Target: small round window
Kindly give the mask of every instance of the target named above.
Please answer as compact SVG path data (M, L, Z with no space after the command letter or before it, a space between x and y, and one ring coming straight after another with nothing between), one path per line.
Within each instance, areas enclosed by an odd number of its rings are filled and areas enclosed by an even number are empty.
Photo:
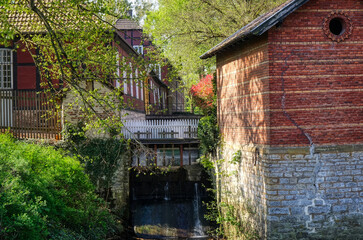
M344 33L345 31L345 23L343 19L338 17L331 19L329 23L329 29L331 33L337 36L338 36Z
M324 19L324 29L325 35L329 38L334 41L339 42L343 41L349 37L352 31L352 27L351 22L347 14L339 12L332 12L329 16Z

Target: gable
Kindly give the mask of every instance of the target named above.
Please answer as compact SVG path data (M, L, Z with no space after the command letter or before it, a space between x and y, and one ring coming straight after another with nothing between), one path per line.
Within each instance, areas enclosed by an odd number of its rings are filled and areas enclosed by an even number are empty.
M205 59L214 56L218 52L238 42L243 41L247 39L252 36L260 36L272 27L280 22L293 12L310 0L289 0L279 6L264 14L254 20L248 24L214 47L203 54L200 58Z

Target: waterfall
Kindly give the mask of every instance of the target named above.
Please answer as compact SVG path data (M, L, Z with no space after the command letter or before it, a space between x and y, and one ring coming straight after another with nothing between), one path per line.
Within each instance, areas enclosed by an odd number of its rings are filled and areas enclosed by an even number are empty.
M164 187L164 199L165 201L169 201L170 200L169 185L167 181L166 184Z
M207 196L204 197L203 182L198 179L191 181L186 180L184 169L182 172L169 173L169 176L142 176L132 175L130 183L130 194L131 220L135 236L141 239L167 239L171 240L182 239L196 239L200 240L208 239L207 231L211 228L203 217L204 207L202 203L204 199L208 200Z
M194 235L197 236L204 236L205 234L203 230L202 223L201 225L199 210L200 212L200 202L201 202L199 190L198 186L198 182L194 184L195 196L193 201L194 215Z

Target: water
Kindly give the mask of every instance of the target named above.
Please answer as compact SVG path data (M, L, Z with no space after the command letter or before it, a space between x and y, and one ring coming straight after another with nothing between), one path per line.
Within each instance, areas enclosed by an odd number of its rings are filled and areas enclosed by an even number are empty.
M165 201L169 201L170 199L169 187L169 183L167 181L164 188L164 193L165 191L164 195L164 199Z
M193 208L194 214L194 235L197 236L205 236L206 234L204 233L200 219L200 205L201 201L200 194L198 186L198 183L195 183L194 186L195 192L195 196L193 201L193 205L194 209Z
M167 181L163 182L154 183L154 190L149 186L144 189L134 190L131 204L132 210L132 222L136 236L141 238L152 239L207 239L205 228L207 224L203 217L203 211L202 197L200 183L194 182L173 182ZM144 195L145 191L149 191L153 195Z

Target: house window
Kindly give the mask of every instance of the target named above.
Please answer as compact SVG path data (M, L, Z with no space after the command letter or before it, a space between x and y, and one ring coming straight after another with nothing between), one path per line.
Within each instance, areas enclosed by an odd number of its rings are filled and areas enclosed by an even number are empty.
M337 17L330 20L329 25L329 29L331 33L338 36L344 33L345 29L345 23L343 19L338 17Z
M153 99L153 104L156 104L156 95L154 83L151 81L150 85L150 89L152 93Z
M135 45L133 46L136 51L141 55L143 55L143 45Z
M154 67L154 71L161 81L161 68L160 64L155 64Z
M133 84L133 80L134 82L133 77L133 73L132 64L131 62L129 63L130 69L130 93L132 97L133 95L133 90L134 92Z
M123 69L122 81L123 83L123 93L126 94L127 94L128 87L127 78L127 70L125 69ZM125 60L124 56L122 56L121 63L124 64L125 64ZM119 73L120 75L121 65L121 64L119 64Z
M324 19L323 28L325 35L333 41L338 43L343 41L349 38L351 34L353 29L353 25L352 22L347 13L346 13L338 11L336 12L332 12Z
M119 88L120 86L120 54L117 50L116 53L116 78L117 76L116 83L116 87Z
M13 75L13 63L12 53L11 49L0 49L0 89L12 89L13 85L12 81Z
M143 87L144 89L143 82L144 81L139 82L141 83L141 88L140 86L141 89L140 98L143 102L144 98L144 91Z
M123 74L123 90L124 94L127 94L128 88L127 77L127 73L124 69Z
M136 69L135 72L135 81L136 95L137 100L139 97L139 88L138 73L138 69Z
M151 64L149 65L150 69L152 69L159 79L161 80L161 68L160 64Z
M163 92L163 100L162 98L163 102L163 108L166 108L166 94L167 93Z

